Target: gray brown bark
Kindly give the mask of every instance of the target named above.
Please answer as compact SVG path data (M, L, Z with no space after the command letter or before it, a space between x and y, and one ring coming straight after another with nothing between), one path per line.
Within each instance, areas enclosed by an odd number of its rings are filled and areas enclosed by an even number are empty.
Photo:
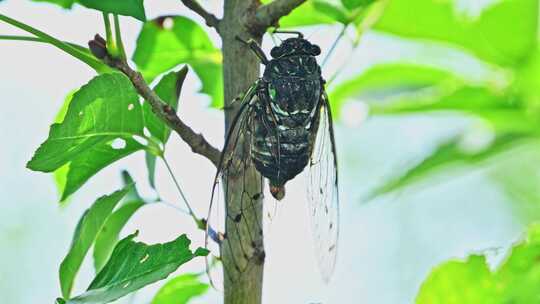
M229 278L224 280L224 304L256 304L261 303L263 282L264 258L263 236L260 232L262 213L262 196L254 206L253 212L244 212L245 216L239 224L240 229L236 229L235 223L228 219L226 223L226 239L222 246L222 257L224 265L224 270ZM226 109L235 98L246 91L257 79L260 73L260 62L250 49L234 38L238 36L245 39L252 38L261 43L262 35L253 35L246 26L247 17L253 15L259 4L257 0L225 0L224 15L220 25L220 32L223 44L224 92ZM242 172L238 172L233 176L228 176L229 189L233 189L231 193L227 193L227 204L228 212L238 212L242 206L254 203L245 194L253 195L261 192L260 181L260 176L253 166ZM228 130L237 109L232 109L225 112L226 129ZM253 238L254 244L250 243ZM253 250L254 246L258 250Z

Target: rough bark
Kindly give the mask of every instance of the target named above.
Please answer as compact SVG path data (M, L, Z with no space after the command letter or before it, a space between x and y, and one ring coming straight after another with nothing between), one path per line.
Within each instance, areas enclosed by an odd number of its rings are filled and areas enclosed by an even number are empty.
M261 303L263 282L264 256L263 236L260 230L262 216L262 203L258 201L253 212L246 212L238 230L234 228L235 224L229 218L226 222L226 239L222 246L222 256L224 267L230 279L224 279L224 304L256 304ZM237 109L229 107L232 100L247 90L257 79L260 73L260 62L250 49L234 38L238 36L244 39L252 38L260 43L262 39L262 34L254 36L246 26L246 21L249 16L254 16L255 10L260 4L258 0L225 0L224 5L224 15L220 25L220 33L222 37L225 97L225 108L230 110L225 111L226 130L228 130ZM240 210L242 206L254 203L241 193L254 195L261 192L259 173L252 167L245 172L240 172L236 175L227 177L230 191L227 195L227 206L228 212L234 212ZM246 236L252 234L254 245ZM235 266L239 266L243 269L239 272ZM252 250L255 244L256 250ZM244 180L248 181L244 185Z

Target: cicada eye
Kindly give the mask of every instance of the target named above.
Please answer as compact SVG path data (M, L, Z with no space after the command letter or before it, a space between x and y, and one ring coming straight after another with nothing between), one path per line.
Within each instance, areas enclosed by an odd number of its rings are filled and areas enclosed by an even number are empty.
M280 47L276 47L272 48L272 49L270 53L273 58L277 58L283 55L283 49Z
M317 56L321 54L321 50L319 46L315 45L312 45L310 49L310 54L313 56Z

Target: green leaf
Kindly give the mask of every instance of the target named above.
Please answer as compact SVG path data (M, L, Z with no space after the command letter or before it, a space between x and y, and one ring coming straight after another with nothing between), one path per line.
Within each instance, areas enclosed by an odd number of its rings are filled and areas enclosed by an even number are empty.
M215 47L205 31L195 22L185 17L179 16L164 17L149 21L145 23L137 41L137 46L133 58L135 62L147 81L151 81L159 75L181 64L190 64L202 82L202 92L211 96L213 105L223 105L222 58L221 51Z
M472 255L465 262L457 261L447 262L433 271L430 276L423 284L416 300L416 304L427 303L431 304L440 303L472 303L499 303L495 294L495 289L493 276L489 269L484 256ZM436 292L441 292L437 296Z
M391 0L388 4L381 18L374 27L374 29L395 34L404 37L410 38L427 39L444 42L459 46L471 52L482 59L502 65L517 65L532 51L536 49L537 42L538 0L513 0L497 1L490 5L476 18L468 16L464 12L459 13L453 1L411 0Z
M78 189L92 176L102 169L115 161L144 148L133 136L144 137L142 109L138 96L130 81L123 74L116 73L100 75L96 77L74 94L62 123L56 123L51 126L48 139L40 146L26 167L32 170L46 172L52 172L65 165L69 166L65 187L62 197L62 201Z
M451 87L435 86L430 92L423 94L417 92L411 96L404 96L383 104L372 104L372 112L378 114L391 114L414 113L433 111L459 111L480 116L486 115L486 117L497 112L514 111L523 111L521 105L511 96L499 93L498 94L485 87L461 86Z
M343 6L350 10L359 9L357 8L365 7L378 0L341 0Z
M130 0L114 1L92 0L76 0L81 4L89 8L95 9L107 13L111 13L120 15L131 16L144 22L146 19L144 5L143 0Z
M26 37L15 36L14 40L38 40L38 42L48 43L54 46L77 59L85 63L92 68L98 73L104 73L112 71L108 66L94 57L86 48L59 40L52 36L29 25L4 15L0 13L0 21L4 22L18 28L35 36L37 36L34 39ZM2 36L6 39L10 39L10 36ZM12 35L11 39L13 39Z
M538 152L540 148L538 141L533 141L531 144L523 145L508 155L504 159L497 161L496 166L490 170L489 175L496 184L507 196L511 202L512 212L523 222L531 222L540 219L540 189L538 186L540 183L540 156Z
M127 78L123 74L115 73L101 75L96 77L74 94L65 117L62 123L55 123L51 127L48 139L41 145L27 166L33 170L50 172L70 161L73 157L98 143L107 142L117 138L130 138L134 135L143 135L143 127L141 109L136 92Z
M129 186L108 196L104 196L98 199L83 215L77 224L71 246L67 255L61 263L59 273L62 294L64 298L69 298L75 277L87 253L99 232L101 231L105 222L118 203L125 195L129 190Z
M60 6L67 9L71 8L76 1L77 0L33 0L31 1L40 2L47 2L59 5Z
M346 10L342 7L328 2L322 1L311 1L312 5L314 9L318 12L323 13L330 18L343 24L349 24L349 18Z
M540 92L538 89L540 85L540 50L536 50L528 59L528 60L514 70L515 74L514 81L512 84L516 91L518 91L529 107L528 110L533 116L539 117L540 111Z
M155 183L155 177L156 163L157 157L153 154L149 152L145 152L145 161L147 169L148 176L148 180L150 185L154 190L156 188Z
M97 273L101 270L111 255L114 247L118 241L121 230L137 210L146 204L141 201L130 201L119 208L109 217L103 226L103 228L97 237L95 242L93 254L94 260L94 266Z
M188 70L187 66L184 66L179 72L171 72L163 77L153 90L162 100L174 109L178 109L179 98L184 80L185 80ZM164 122L153 113L151 105L145 101L143 105L143 112L145 119L145 124L151 134L162 143L165 144L170 136L171 130Z
M69 164L66 164L54 171L54 178L56 186L57 186L58 194L61 197L65 190L67 182L67 176L69 172ZM74 94L77 91L72 91L67 95L61 108L57 114L55 118L55 123L62 123L67 113L69 105L72 99Z
M337 117L342 105L349 100L360 100L369 104L370 113L376 115L425 113L435 111L456 111L477 116L490 123L496 132L531 132L538 128L537 112L528 105L527 99L534 99L516 90L517 86L502 89L489 82L469 84L471 82L453 74L449 71L420 65L403 63L377 65L358 76L344 82L333 89L330 93L331 104ZM517 83L524 85L525 81L521 81ZM533 78L531 73L528 77Z
M223 106L223 89L224 91L222 73L223 73L221 64L216 64L212 62L200 61L195 61L190 63L193 69L198 76L202 84L202 89L201 87L200 92L208 95L212 97L212 101L211 106L215 108L221 109Z
M351 99L362 99L363 97L376 96L376 98L383 98L390 94L399 94L405 91L415 91L442 84L453 87L463 81L448 71L441 69L414 64L400 63L393 63L391 64L380 64L371 68L359 75L343 82L337 86L330 92L329 97L331 104L336 116L339 116L339 110L344 103Z
M350 19L345 8L324 0L314 0L310 1L307 1L295 9L288 15L280 19L279 24L281 28L285 28L316 25L337 23L348 24Z
M91 283L86 292L67 301L68 304L97 303L109 303L145 286L165 278L183 264L198 256L204 256L208 254L207 250L200 248L193 252L188 248L191 242L185 235L179 236L176 240L162 244L149 245L139 242L132 241L137 236L137 232L120 241L114 249L110 259L107 263Z
M124 202L133 202L140 201L144 202L145 201L140 195L138 192L136 187L132 187L125 196L124 198ZM127 187L128 186L134 184L135 184L135 182L129 172L123 169L121 173L123 185Z
M538 261L540 254L540 226L536 224L529 228L527 239L515 245L512 249L508 258L493 273L489 268L484 255L473 255L464 261L453 261L447 262L434 269L422 285L416 299L417 304L457 303L464 304L489 303L533 303L540 298L540 265Z
M97 143L76 155L74 155L68 165L68 169L67 178L64 191L60 200L63 201L79 189L92 177L98 172L109 165L138 151L145 149L145 146L136 141L131 137L127 138L119 137L119 139ZM112 147L118 145L117 147Z
M184 274L186 275L181 275L170 280L158 291L150 304L187 304L192 299L198 296L205 294L209 288L208 284L203 283L198 279L198 275L194 274Z
M107 13L111 13L120 15L131 16L144 22L146 19L144 5L143 0L128 0L114 1L92 0L32 0L39 2L47 2L59 5L64 8L72 8L74 3L78 3L88 8L95 9Z
M378 196L404 188L425 179L433 173L443 169L454 168L466 165L470 166L479 164L518 144L520 141L528 138L528 134L499 134L490 145L478 151L468 151L462 142L462 138L459 136L454 137L438 146L433 152L418 164L388 179L369 193L366 199L368 200Z
M67 176L69 172L69 164L67 164L54 171L53 176L54 176L54 180L56 185L59 197L63 197L62 196L65 191L67 182Z
M426 113L437 111L453 111L476 116L487 122L494 132L499 133L537 133L539 122L535 113L526 103L522 97L513 90L501 91L482 86L475 86L459 85L458 83L446 81L440 84L418 91L414 91L409 94L403 94L380 103L370 103L370 113L376 115Z
M138 210L147 203L139 194L136 187L129 187L127 192L121 202L120 207L115 210L107 219L96 238L93 251L94 265L96 273L101 270L109 258L113 250L114 246L118 243L120 232L125 225L135 213ZM122 171L123 184L127 187L130 185L134 185L134 181L127 171Z
M147 149L158 155L162 153L161 148L153 141L149 141L148 145L141 144L136 138L145 139L144 126L148 128L152 136L164 145L169 137L170 130L152 111L150 106L146 101L141 108L136 92L127 78L120 74L116 73L98 76L77 92L67 97L64 105L57 117L57 123L52 126L48 139L38 150L28 165L29 169L47 172L56 171L61 168L56 174L58 185L62 192L61 201L63 201L81 187L85 182L102 169L116 161L142 149ZM181 87L186 76L187 68L183 68L178 72L173 72L163 78L153 90L168 104L176 108Z

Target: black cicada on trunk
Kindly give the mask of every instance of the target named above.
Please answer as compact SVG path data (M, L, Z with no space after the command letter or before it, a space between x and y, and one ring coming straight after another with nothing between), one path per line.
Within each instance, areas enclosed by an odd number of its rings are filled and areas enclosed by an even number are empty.
M251 48L265 66L264 74L244 95L235 102L240 102L238 113L232 122L218 168L212 196L211 209L217 199L215 193L220 180L253 164L259 173L268 180L271 194L279 201L284 197L286 183L308 167L307 189L318 262L324 279L329 280L334 268L337 248L339 211L337 163L335 143L330 106L324 87L325 82L316 58L321 53L321 49L304 38L300 32L284 32L297 34L298 37L287 39L270 51L272 59L268 60L261 48L255 41L238 40ZM226 210L227 215L239 222L242 218L242 212L251 209L247 206L232 216L230 210ZM213 229L207 229L210 238L218 239ZM228 193L227 185L224 185L224 192ZM239 142L245 143L241 148ZM254 194L245 193L250 197Z

